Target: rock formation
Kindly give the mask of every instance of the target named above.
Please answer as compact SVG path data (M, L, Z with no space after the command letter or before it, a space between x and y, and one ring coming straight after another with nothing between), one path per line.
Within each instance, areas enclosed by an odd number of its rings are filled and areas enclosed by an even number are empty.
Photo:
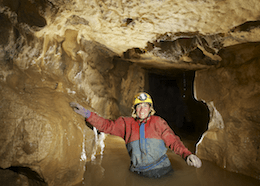
M196 82L197 98L206 101L211 111L211 120L208 127L209 128L202 138L197 149L198 155L201 157L215 162L222 167L235 172L239 172L259 179L259 172L258 168L259 164L259 157L260 131L259 110L258 105L260 104L259 95L260 88L259 67L259 54L255 51L259 51L260 47L259 43L248 43L237 45L221 50L219 55L224 55L228 53L229 57L226 66L199 71L196 76ZM249 53L245 51L250 51Z
M68 102L75 101L106 118L113 119L121 115L130 115L132 98L135 93L146 88L146 74L151 71L164 75L170 75L176 69L186 71L191 70L196 71L194 91L196 99L206 103L210 111L210 121L208 127L197 147L197 153L199 157L215 162L220 166L232 171L242 173L259 179L260 172L259 149L260 140L259 115L259 80L258 71L259 67L260 15L260 2L252 0L188 0L160 1L156 0L128 1L95 1L75 0L71 1L51 0L0 0L0 67L0 107L1 129L0 167L4 169L30 171L37 174L43 184L54 185L66 184L73 185L82 179L85 164L94 152L95 143L93 131L86 126L83 118L72 112Z

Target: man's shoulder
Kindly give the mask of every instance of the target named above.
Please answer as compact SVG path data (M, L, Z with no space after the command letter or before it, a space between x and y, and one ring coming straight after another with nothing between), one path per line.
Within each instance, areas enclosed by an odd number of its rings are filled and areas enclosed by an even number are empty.
M157 115L153 115L152 117L151 115L151 119L157 120L160 121L165 121L163 118Z
M136 120L132 117L128 116L121 116L117 119L121 119L127 121L134 121Z

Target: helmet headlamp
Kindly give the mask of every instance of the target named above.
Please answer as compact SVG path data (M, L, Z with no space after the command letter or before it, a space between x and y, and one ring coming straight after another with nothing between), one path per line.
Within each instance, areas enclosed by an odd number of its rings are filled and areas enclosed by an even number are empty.
M147 95L145 93L141 93L138 97L139 100L144 101L147 99Z

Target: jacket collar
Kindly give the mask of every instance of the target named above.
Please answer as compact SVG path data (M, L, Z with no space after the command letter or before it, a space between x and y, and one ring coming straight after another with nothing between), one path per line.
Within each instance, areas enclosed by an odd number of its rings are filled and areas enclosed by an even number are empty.
M143 123L145 123L145 124L149 122L150 122L152 116L149 115L147 118L141 121L140 119L136 119L136 121L137 121L139 125Z

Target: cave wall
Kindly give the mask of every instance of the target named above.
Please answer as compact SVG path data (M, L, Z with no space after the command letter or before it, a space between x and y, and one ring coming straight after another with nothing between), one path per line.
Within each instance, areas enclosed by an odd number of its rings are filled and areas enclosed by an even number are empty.
M1 80L1 113L1 135L0 164L1 168L20 167L27 167L38 173L43 180L51 185L59 184L65 181L69 183L76 181L80 181L85 168L84 167L86 160L91 156L92 150L92 146L86 146L87 143L94 144L93 139L94 135L92 131L84 126L84 122L74 116L69 109L68 101L72 99L68 95L56 90L54 82L50 82L50 87L40 83L42 78L36 75L31 73L23 73L18 70L13 69L11 74L6 77L6 81Z
M0 108L1 127L0 134L1 138L0 159L0 167L5 169L12 167L28 167L39 174L44 181L50 185L70 185L81 181L85 170L85 165L86 161L90 161L91 157L96 151L96 146L99 146L95 140L93 131L85 125L84 118L74 112L68 102L76 102L106 118L112 119L122 115L129 116L131 113L132 98L136 92L142 90L144 83L144 71L136 65L124 63L100 53L106 51L98 45L87 42L88 51L84 53L89 57L79 61L73 61L63 50L61 53L62 57L54 61L59 64L56 66L45 61L40 66L32 64L24 65L27 61L23 59L8 61L1 61L0 84ZM55 58L55 55L47 55L51 58Z
M260 62L259 53L254 53L254 51L259 50L260 43L248 43L225 48L219 53L223 57L227 54L223 63L228 64L224 67L220 65L218 68L213 68L206 70L197 71L195 79L195 90L197 99L202 100L208 105L211 115L207 133L206 131L201 140L197 145L197 155L203 159L206 159L217 163L219 166L231 171L241 173L259 179L260 171L260 162L259 158L260 152L259 146L260 142L260 112L259 108L260 100L260 83L259 72Z
M68 102L76 102L106 118L113 119L121 115L129 116L131 112L132 97L144 87L144 70L136 65L125 61L121 61L118 55L100 43L80 36L76 28L65 28L63 34L52 32L51 34L47 33L43 37L36 34L48 22L38 13L44 11L44 0L38 5L29 1L9 2L1 0L1 8L5 13L0 13L1 22L7 26L1 25L0 52L0 128L0 166L3 170L18 166L20 171L27 167L38 174L42 181L49 185L72 185L82 181L86 161L90 161L92 156L99 152L100 145L95 141L94 132L85 125L84 118L74 112ZM72 16L68 21L67 25L76 25L83 21L76 16ZM6 14L7 11L17 15L14 19ZM19 185L20 178L15 176L13 181ZM29 16L25 11L29 11L34 9Z

